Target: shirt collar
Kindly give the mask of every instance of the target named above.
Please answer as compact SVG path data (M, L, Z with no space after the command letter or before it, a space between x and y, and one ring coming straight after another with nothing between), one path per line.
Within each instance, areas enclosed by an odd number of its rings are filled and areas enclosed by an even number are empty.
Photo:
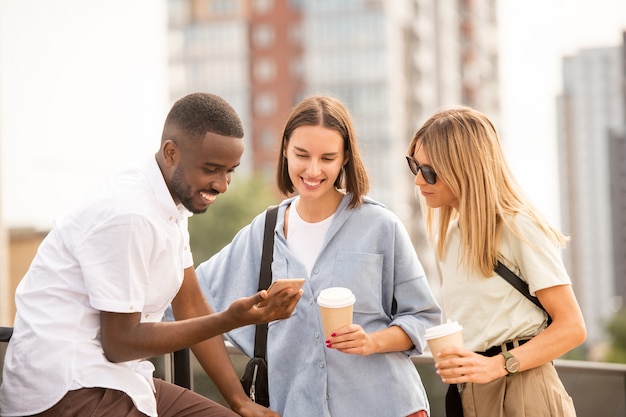
M175 203L163 176L155 157L152 157L145 165L143 169L147 180L159 204L159 206L166 216L178 220L182 220L191 216L194 215L181 204L177 204Z

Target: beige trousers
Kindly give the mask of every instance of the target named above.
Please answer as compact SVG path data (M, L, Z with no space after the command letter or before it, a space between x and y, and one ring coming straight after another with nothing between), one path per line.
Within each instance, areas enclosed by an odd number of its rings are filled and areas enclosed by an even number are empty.
M565 390L559 377L551 362L515 375L503 377L486 384L467 383L462 389L460 394L463 406L464 417L575 417L576 415L572 399Z

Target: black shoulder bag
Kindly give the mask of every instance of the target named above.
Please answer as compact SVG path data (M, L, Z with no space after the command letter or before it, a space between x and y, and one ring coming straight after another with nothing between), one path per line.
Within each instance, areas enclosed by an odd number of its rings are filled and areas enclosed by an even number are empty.
M552 321L551 317L545 309L541 304L538 298L531 295L530 293L528 284L524 281L507 267L502 263L499 261L494 271L508 282L528 299L532 302L538 307L546 313L547 317L547 323L549 326Z
M267 323L256 325L254 353L254 357L250 359L246 366L244 373L240 380L245 391L253 402L264 406L269 407L268 371L266 357L267 332L268 328ZM260 291L269 287L272 278L271 265L273 256L274 228L277 218L278 206L272 206L266 211L265 227L258 290Z

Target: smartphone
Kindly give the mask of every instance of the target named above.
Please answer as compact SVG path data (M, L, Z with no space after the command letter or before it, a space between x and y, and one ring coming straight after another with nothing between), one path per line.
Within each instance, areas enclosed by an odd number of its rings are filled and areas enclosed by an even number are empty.
M286 279L278 279L272 282L268 290L268 294L272 294L286 288L292 288L297 291L304 285L305 279L303 278L290 278Z

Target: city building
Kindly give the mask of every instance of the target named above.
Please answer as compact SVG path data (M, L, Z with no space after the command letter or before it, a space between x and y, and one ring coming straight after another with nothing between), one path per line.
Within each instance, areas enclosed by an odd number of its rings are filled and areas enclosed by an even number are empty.
M306 95L321 93L333 95L346 103L354 118L361 151L371 178L371 196L385 204L402 218L409 229L430 277L437 277L431 266L433 257L427 247L418 203L413 194L413 184L404 159L409 141L415 131L433 112L446 105L466 104L485 112L498 124L500 118L496 0L357 0L345 1L323 0L168 0L171 100L194 91L215 92L230 101L242 117L246 131L246 150L241 171L265 176L272 184L282 128L293 105Z
M557 107L560 179L562 219L564 232L571 237L566 258L566 265L570 273L588 328L587 347L592 348L602 345L605 340L604 329L607 321L624 305L624 276L626 261L626 192L624 187L626 176L624 161L626 157L625 138L626 116L624 86L624 64L625 46L617 47L586 49L563 59L563 93L558 99Z

